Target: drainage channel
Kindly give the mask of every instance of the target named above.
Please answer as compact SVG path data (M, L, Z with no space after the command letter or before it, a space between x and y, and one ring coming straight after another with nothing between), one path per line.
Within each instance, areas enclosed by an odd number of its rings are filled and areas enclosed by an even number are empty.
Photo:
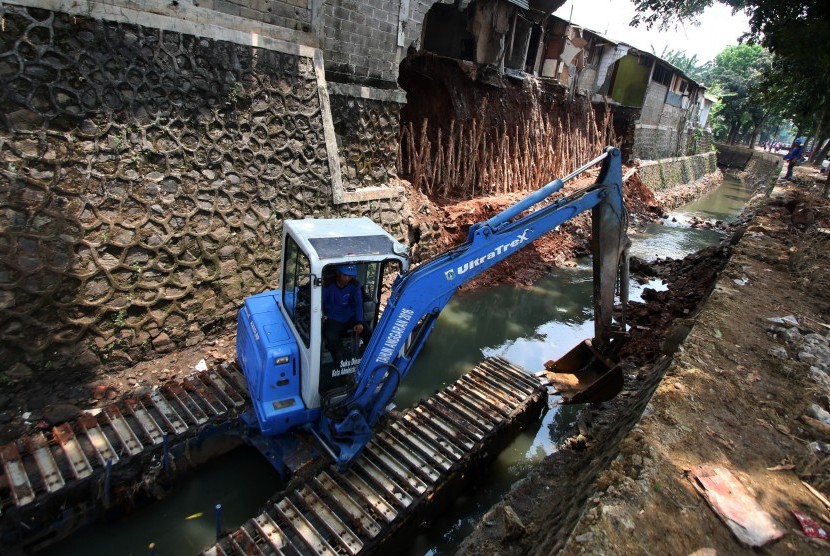
M239 414L248 406L245 379L236 366L225 364L112 405L46 431L37 432L0 447L0 537L4 545L30 549L41 548L100 517L135 506L137 487L168 482L189 469L241 444ZM446 479L457 478L499 442L507 431L523 426L526 415L536 418L544 403L544 388L538 380L499 358L486 360L464 377L418 406L390 418L352 470L343 475L331 470L318 475L298 492L301 499L285 497L277 503L275 516L265 512L224 540L226 550L251 536L250 553L259 541L272 546L283 536L288 546L300 546L302 552L332 545L374 547L409 521L407 517L437 495ZM359 509L364 527L345 536L338 519L351 523ZM221 554L222 543L213 549ZM330 538L332 527L339 533Z
M298 487L289 489L261 513L202 553L206 556L264 554L361 554L379 551L396 537L419 523L425 512L446 501L463 486L474 471L498 453L499 448L529 421L537 419L546 401L545 387L539 380L501 358L489 358L455 382L426 400L398 414L390 414L361 455L346 473L340 473L332 465Z

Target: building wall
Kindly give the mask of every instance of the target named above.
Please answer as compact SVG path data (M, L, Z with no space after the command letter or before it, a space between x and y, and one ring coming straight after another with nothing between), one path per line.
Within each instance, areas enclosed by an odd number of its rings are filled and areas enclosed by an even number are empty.
M648 85L645 96L643 100L640 123L650 125L658 125L662 123L665 114L671 107L665 104L667 87L654 81L648 81Z
M643 159L653 160L699 152L706 147L695 141L689 142L695 132L688 127L693 115L691 110L687 110L673 106L664 103L667 87L650 80L640 118L636 126L635 139L633 151L635 157Z
M310 33L312 29L312 9L308 0L198 0L199 7L221 13L240 17L306 33Z
M393 179L400 97L382 95L370 88L345 89L329 96L321 50L273 37L288 35L252 21L245 31L205 23L205 19L132 11L125 7L75 3L64 12L1 4L0 69L5 85L0 95L0 357L37 366L71 365L75 356L89 364L91 354L103 360L125 363L198 342L207 328L224 319L233 319L243 297L277 285L282 223L284 218L366 215L404 239L403 190L388 182ZM220 20L244 29L243 21L231 16ZM307 33L291 35L298 41L310 40Z
M633 56L625 56L619 62L614 80L613 90L611 92L612 98L624 106L641 106L644 101L644 96L647 90L649 72L651 67L639 65L637 57Z

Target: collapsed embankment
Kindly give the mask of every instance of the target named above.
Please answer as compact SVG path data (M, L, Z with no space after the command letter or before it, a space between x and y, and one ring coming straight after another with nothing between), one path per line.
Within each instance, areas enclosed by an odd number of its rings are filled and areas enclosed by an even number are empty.
M704 194L720 184L723 176L717 166L717 155L713 152L700 155L647 162L623 169L624 179L623 192L633 225L659 218L669 210ZM526 193L513 193L462 200L431 199L416 192L410 195L407 204L411 251L414 262L422 262L432 256L465 241L470 225L486 220L519 201ZM574 266L574 258L590 254L591 224L590 214L584 213L567 222L465 286L465 289L477 289L503 283L530 285L555 267ZM599 169L597 168L567 184L562 193L566 195L594 182Z

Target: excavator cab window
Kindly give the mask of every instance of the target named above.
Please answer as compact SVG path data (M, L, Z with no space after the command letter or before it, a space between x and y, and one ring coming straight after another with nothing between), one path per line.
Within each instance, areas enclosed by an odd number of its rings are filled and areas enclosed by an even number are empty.
M320 371L319 392L322 394L334 387L346 385L352 381L364 351L378 322L383 292L387 291L392 279L400 272L400 263L396 260L327 265L323 270L322 309ZM356 329L357 324L362 325L362 330Z
M311 266L308 258L289 235L286 239L285 253L283 264L283 285L282 298L285 309L295 326L306 347L310 347L311 313Z

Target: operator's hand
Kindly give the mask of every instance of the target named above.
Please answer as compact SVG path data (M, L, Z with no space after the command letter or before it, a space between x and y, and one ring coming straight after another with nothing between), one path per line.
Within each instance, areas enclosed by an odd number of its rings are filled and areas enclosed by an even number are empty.
M353 329L355 333L360 334L363 332L364 328L364 326L360 323L356 323Z

